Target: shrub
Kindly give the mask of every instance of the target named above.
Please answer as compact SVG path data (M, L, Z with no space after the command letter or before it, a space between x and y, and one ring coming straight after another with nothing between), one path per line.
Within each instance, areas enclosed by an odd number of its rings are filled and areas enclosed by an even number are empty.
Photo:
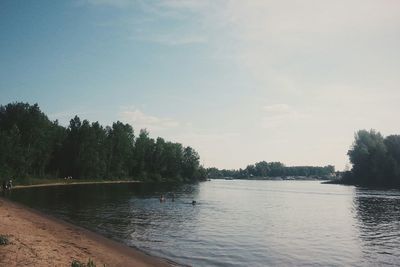
M85 264L78 262L80 261L74 260L73 260L71 264L71 267L84 267Z
M89 259L87 264L79 262L80 261L74 260L72 261L71 266L72 267L96 267L95 263L90 259Z
M6 245L10 244L8 237L4 235L0 235L0 245Z

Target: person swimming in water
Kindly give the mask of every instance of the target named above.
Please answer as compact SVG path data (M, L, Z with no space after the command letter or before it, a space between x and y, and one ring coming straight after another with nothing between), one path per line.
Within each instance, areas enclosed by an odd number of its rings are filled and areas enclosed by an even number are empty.
M194 199L192 202L192 205L196 205L197 203Z

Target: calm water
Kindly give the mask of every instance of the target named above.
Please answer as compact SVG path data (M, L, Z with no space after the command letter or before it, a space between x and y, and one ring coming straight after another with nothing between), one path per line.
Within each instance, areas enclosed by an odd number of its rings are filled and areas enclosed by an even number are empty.
M42 188L19 189L12 192L11 198L35 208L49 213L155 255L174 260L179 263L197 266L261 266L294 265L337 266L400 265L400 191L370 190L338 185L326 185L313 181L265 181L215 180L197 185L173 186L161 186L134 184L106 185L86 185ZM159 195L175 192L175 203L167 198L167 202L160 204ZM190 204L193 199L199 204L194 206Z

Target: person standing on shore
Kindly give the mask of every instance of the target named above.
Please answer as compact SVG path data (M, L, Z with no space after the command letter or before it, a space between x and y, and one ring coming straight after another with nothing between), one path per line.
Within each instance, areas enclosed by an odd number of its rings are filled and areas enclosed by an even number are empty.
M12 178L8 181L7 185L7 189L10 191L12 188Z

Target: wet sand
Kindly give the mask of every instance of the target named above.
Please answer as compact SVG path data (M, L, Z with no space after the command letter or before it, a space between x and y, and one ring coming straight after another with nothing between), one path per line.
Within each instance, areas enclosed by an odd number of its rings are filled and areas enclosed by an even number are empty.
M174 263L160 258L150 256L138 250L108 239L90 231L63 221L0 197L0 235L6 235L11 243L5 246L0 246L0 266L71 266L71 261L77 260L86 264L90 257L97 266L139 266L178 266Z

